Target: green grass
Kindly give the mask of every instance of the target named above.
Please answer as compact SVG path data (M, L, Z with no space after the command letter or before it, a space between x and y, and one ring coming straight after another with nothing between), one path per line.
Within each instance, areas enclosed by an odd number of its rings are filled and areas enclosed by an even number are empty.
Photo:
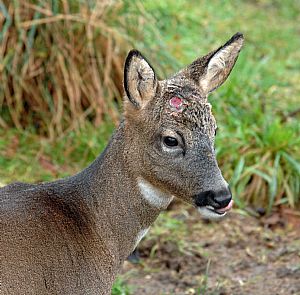
M284 2L267 0L251 1L172 1L146 0L141 2L123 1L115 10L123 17L115 22L110 18L109 23L116 30L116 24L128 23L128 28L121 31L122 42L127 41L127 47L133 46L143 51L158 71L161 77L165 77L181 67L225 42L235 32L240 31L244 33L246 40L244 49L228 81L210 97L219 128L216 143L216 149L219 163L224 175L230 182L237 203L241 208L251 203L258 207L262 206L270 210L274 205L285 204L295 208L300 200L300 133L299 114L289 115L299 108L300 94L300 53L299 49L300 15L300 2L289 0ZM60 131L58 138L52 131L51 140L40 136L34 124L27 126L26 131L10 128L0 130L0 183L7 183L16 179L26 181L43 181L71 174L83 168L99 154L106 144L113 129L113 125L107 117L102 123L98 128L87 122L68 132ZM11 63L11 50L1 61L2 68ZM7 113L4 108L1 113L0 122L3 126ZM3 103L4 89L0 88L0 104ZM27 31L28 40L33 42L33 36ZM79 24L74 24L72 34L79 28ZM70 8L70 12L79 10L75 6ZM1 39L7 29L3 26ZM110 16L115 16L111 9ZM6 85L4 80L1 85Z
M116 11L122 15L122 20L126 20L131 24L120 34L133 46L143 51L159 71L160 76L165 77L199 56L219 46L237 31L243 32L246 39L245 46L235 67L227 82L210 97L219 128L216 143L216 149L219 163L224 175L230 182L237 204L242 207L249 203L271 209L274 204L287 204L292 207L299 205L300 191L300 132L299 115L289 116L293 111L299 109L300 93L300 54L299 48L300 14L300 2L289 0L284 2L267 0L253 1L171 1L148 0L141 2L124 1L122 6L116 6ZM52 141L42 138L36 134L36 128L32 126L26 132L10 129L0 130L0 162L1 166L0 179L4 183L17 179L32 181L48 180L70 174L81 169L89 163L104 147L113 129L107 118L101 126L96 128L87 123L70 132L64 132L56 139L52 132ZM108 23L115 29L111 19ZM142 32L136 28L143 26ZM76 7L70 8L76 11Z
M245 46L228 82L213 94L210 98L219 127L216 143L216 151L222 172L230 182L237 204L242 208L250 203L257 207L264 207L270 210L276 204L287 204L292 207L299 206L300 200L300 132L299 115L289 116L294 110L299 109L300 97L300 53L299 49L300 31L300 0L215 1L145 0L141 2L124 1L116 10L123 16L114 22L113 17L120 17L112 12L110 24L116 33L117 24L121 26L130 25L113 35L116 41L129 47L136 47L144 53L158 71L159 75L164 78L196 58L219 46L237 31L243 32L246 39ZM114 128L113 124L107 117L98 128L87 122L71 132L59 131L59 138L52 134L51 139L38 135L35 126L27 125L26 130L10 128L4 129L6 119L10 116L6 109L0 109L0 185L16 180L32 182L46 181L76 173L91 162L104 148ZM187 232L184 222L168 218L164 213L148 236L165 236L173 240L182 240L182 234ZM27 68L28 53L33 50L32 43L37 27L33 25L26 33L28 42L20 68ZM8 54L0 58L0 69L7 67L8 71L12 71L14 49L11 45ZM45 109L57 114L52 106L51 95L47 90L47 85L42 80L39 90L45 97ZM122 279L118 279L113 288L112 294L131 294L131 290ZM55 30L66 36L66 40L85 28L75 23L71 32L59 31L59 24L55 24ZM37 60L46 58L41 38L36 48ZM63 79L53 80L61 88L64 95L68 95ZM0 107L3 102L5 80L1 79L0 88ZM112 97L119 92L115 89L109 91L104 87L101 91L104 95L108 93ZM7 22L2 28L1 39L13 22ZM178 247L184 251L198 245L187 245L178 243ZM72 116L70 112L66 117L61 119L61 125L66 124ZM200 295L206 290L206 278L199 290ZM42 124L46 125L50 114L42 113L41 120L48 119ZM55 133L60 125L47 125ZM27 75L22 75L20 81L28 84ZM20 122L24 121L29 122L35 118L17 118ZM31 92L35 88L24 86L23 91ZM86 81L80 81L82 89L86 89ZM34 18L40 18L41 14L35 14ZM65 47L63 42L55 45ZM19 114L16 104L15 116ZM94 46L100 43L95 38ZM78 7L69 8L76 12ZM60 9L54 5L53 10Z
M242 207L249 203L271 209L274 204L286 203L293 207L300 201L300 132L299 115L294 117L288 115L299 108L300 96L300 59L299 44L300 2L291 0L283 2L277 1L182 1L155 1L144 1L147 12L156 18L156 23L170 51L181 64L187 64L197 57L219 46L237 31L243 32L246 39L245 46L228 82L210 97L219 128L216 144L217 153L221 168L226 178L230 181L236 201Z
M246 38L245 46L235 68L226 83L210 97L219 128L216 143L216 150L221 169L231 185L237 204L243 207L250 202L256 207L262 206L270 210L275 204L287 204L292 207L300 204L300 132L299 115L289 116L299 108L300 78L300 6L298 0L276 1L267 0L249 1L198 1L146 0L133 6L129 1L123 1L122 14L132 21L128 34L137 38L128 42L143 51L155 67L159 67L159 75L164 77L200 56L224 43L231 35L238 31L243 32ZM60 137L50 140L37 134L34 127L30 127L26 130L0 129L0 184L16 180L33 182L46 181L75 173L92 161L104 148L114 128L113 122L106 118L98 128L87 122L76 131L62 132ZM163 215L150 235L161 235L168 232L174 228L186 230L184 224L175 220L171 221ZM113 294L131 294L126 285L120 278L114 286ZM133 28L144 25L142 37ZM8 56L2 60L2 65L11 58ZM143 18L129 17L142 14ZM0 118L3 122L3 112Z
M2 183L6 183L17 180L21 181L32 182L49 181L55 178L63 177L77 172L94 160L105 147L108 140L115 126L110 122L105 122L97 128L88 123L81 129L69 132L56 139L55 141L44 138L34 132L34 129L21 132L15 129L0 130L0 166L6 168L0 170L0 179Z
M131 286L126 285L126 283L120 277L118 278L117 278L113 286L112 290L111 295L128 295L132 294L132 290Z

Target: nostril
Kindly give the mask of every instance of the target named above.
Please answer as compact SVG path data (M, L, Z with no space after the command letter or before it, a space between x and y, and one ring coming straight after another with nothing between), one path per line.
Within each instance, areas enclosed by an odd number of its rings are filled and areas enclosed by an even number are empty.
M232 198L231 192L229 188L228 189L219 191L214 193L214 199L213 199L216 204L219 204L217 205L221 208L227 207L230 202Z
M224 208L228 206L232 198L231 193L229 188L223 190L217 191L209 190L211 191L206 191L202 192L194 197L195 199L195 205L200 207L205 206L211 206L217 209L219 209Z

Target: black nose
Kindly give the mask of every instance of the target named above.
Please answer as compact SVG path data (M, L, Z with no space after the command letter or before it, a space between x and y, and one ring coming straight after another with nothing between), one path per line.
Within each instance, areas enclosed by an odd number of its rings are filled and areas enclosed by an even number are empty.
M230 202L232 198L232 195L229 187L227 188L222 190L214 191L212 190L203 192L195 196L195 204L198 206L205 206L209 205L215 207L213 208L218 209L226 207Z

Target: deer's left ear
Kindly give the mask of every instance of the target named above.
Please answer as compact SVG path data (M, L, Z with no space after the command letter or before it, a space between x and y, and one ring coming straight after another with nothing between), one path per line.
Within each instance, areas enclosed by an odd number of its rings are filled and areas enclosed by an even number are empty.
M189 66L189 70L194 74L193 78L199 80L197 81L201 87L206 93L210 93L224 83L231 71L238 57L240 51L242 47L244 39L243 34L237 32L234 36L222 46L201 59L197 60ZM201 76L195 77L196 68L201 64L201 72Z
M137 108L141 108L149 101L155 96L158 82L154 71L152 67L139 51L135 50L131 50L128 55L125 62L124 75L124 86L127 97L132 104Z

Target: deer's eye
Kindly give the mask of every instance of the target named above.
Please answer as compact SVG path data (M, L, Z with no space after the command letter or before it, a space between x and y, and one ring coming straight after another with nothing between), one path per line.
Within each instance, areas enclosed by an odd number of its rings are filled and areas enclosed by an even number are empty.
M166 146L170 147L174 147L178 145L178 142L176 138L169 136L167 136L163 138L163 141Z
M218 127L215 129L215 137L217 135Z

